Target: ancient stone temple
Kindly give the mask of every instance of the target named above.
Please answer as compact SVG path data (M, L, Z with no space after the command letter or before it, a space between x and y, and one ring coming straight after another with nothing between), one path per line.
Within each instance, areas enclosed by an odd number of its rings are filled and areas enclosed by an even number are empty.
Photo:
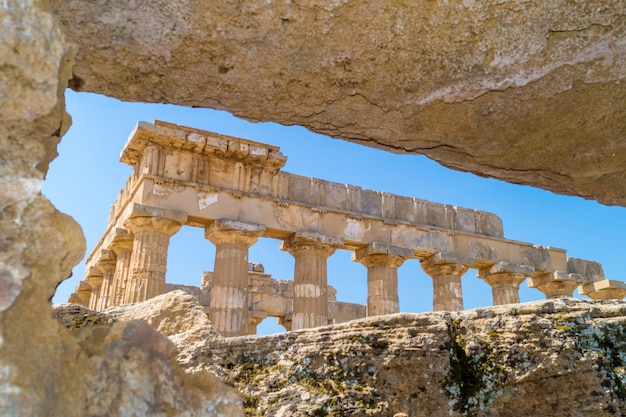
M459 311L463 309L461 277L470 267L492 287L494 305L519 303L518 286L529 278L528 285L544 293L547 298L572 297L574 289L594 299L623 298L626 294L626 286L623 282L607 280L598 262L566 257L565 250L505 239L501 219L494 214L366 189L282 172L287 157L275 146L162 122L140 122L130 136L121 154L121 161L133 167L133 171L111 209L108 227L87 261L86 275L71 298L95 310L148 299L166 292L166 268L169 239L183 226L202 227L207 240L216 246L214 270L202 288L208 295L204 303L214 326L222 335L233 336L254 333L257 323L266 316L276 316L287 329L311 328L356 317L391 314L399 311L397 272L405 260L417 259L434 284L433 304L435 310ZM327 260L337 248L353 251L353 260L367 268L368 294L366 307L336 303L334 291L327 285ZM282 284L249 267L248 250L261 237L276 239L295 259L293 283Z

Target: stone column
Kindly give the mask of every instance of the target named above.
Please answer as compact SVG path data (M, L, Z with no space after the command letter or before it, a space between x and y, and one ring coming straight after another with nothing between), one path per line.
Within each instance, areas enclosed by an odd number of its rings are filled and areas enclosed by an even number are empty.
M128 280L130 271L130 266L133 243L133 237L126 229L116 229L114 238L109 248L116 253L117 259L111 292L109 306L118 306L124 303L125 290L128 284Z
M265 229L262 225L246 223L227 219L219 219L205 229L205 237L216 245L215 263L211 285L209 311L211 321L215 329L223 336L227 337L245 335L249 333L248 311L249 307L248 276L248 248L255 243Z
M246 334L252 335L256 335L257 333L257 327L266 317L267 319L267 315L254 315L248 317L248 333Z
M327 262L327 258L335 251L334 245L342 244L340 239L309 233L304 234L294 234L281 243L281 250L287 251L295 258L292 330L324 326L328 324Z
M79 298L82 305L89 308L91 298L92 294L92 287L85 281L80 281L76 288L75 293Z
M100 294L100 289L102 284L103 276L102 271L97 268L93 267L89 267L88 271L84 280L91 288L91 295L89 301L88 308L95 311L98 303L98 299Z
M452 254L438 253L421 262L421 266L424 272L432 278L433 282L433 307L434 311L463 311L462 277L468 269L467 264L474 264L471 260Z
M164 293L166 289L165 279L166 273L166 261L170 237L177 232L186 220L186 216L170 217L154 215L137 215L125 221L125 225L134 235L132 253L130 260L130 270L127 287L125 293L124 304L144 301Z
M368 270L367 278L368 282L367 316L373 316L391 314L399 312L398 280L398 269L406 259L415 256L412 250L381 243L373 243L356 251L352 256L352 260L363 264Z
M492 287L493 299L493 305L500 305L516 303L520 303L519 294L519 287L521 283L525 281L526 277L534 273L534 268L526 266L518 265L505 262L500 262L492 266L479 270L478 277L483 279Z
M96 306L96 310L99 311L103 310L109 307L110 292L112 287L116 264L116 257L115 253L109 250L101 250L101 259L96 262L96 267L102 271L103 277L98 299Z
M573 298L573 291L581 284L588 282L586 278L581 275L574 273L568 273L560 271L554 272L536 273L529 279L528 286L531 288L535 288L545 294L547 299L562 298Z

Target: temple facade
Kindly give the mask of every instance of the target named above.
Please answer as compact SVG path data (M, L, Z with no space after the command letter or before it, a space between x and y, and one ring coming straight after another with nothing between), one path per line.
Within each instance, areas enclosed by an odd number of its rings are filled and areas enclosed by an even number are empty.
M280 171L287 159L276 146L156 121L152 123L140 122L130 136L121 154L121 161L134 168L110 212L108 227L87 261L86 275L70 299L96 310L149 299L166 291L166 268L169 239L184 226L203 227L206 239L216 246L214 270L202 289L209 295L205 303L215 329L226 336L253 334L259 319L276 315L289 330L309 328L358 317L390 314L399 312L397 272L405 260L416 258L434 283L433 304L436 311L457 311L463 309L461 277L470 268L492 288L494 305L519 302L518 289L524 281L550 298L572 297L575 290L594 299L622 299L626 294L626 283L605 279L600 263L566 256L565 250L505 239L501 219L494 214L366 189ZM367 270L367 307L336 303L335 294L327 283L327 260L337 248L353 251L353 261L361 263ZM293 282L281 286L249 267L248 250L261 237L276 239L295 260ZM271 311L270 303L258 302L272 294L284 305L280 311ZM264 281L266 290L254 291Z

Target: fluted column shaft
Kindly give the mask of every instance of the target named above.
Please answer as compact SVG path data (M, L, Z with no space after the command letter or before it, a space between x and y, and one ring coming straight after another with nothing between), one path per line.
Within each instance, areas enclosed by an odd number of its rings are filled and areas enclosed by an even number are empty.
M327 277L327 259L335 250L333 246L310 238L294 235L281 243L281 249L287 251L295 258L293 298L292 330L317 327L328 325L328 300Z
M97 306L100 293L100 289L102 284L103 279L103 275L101 270L97 268L93 267L89 267L86 276L84 280L91 288L91 294L87 307L91 310L95 311Z
M398 269L404 261L403 257L385 254L370 254L358 260L367 268L368 295L367 300L367 316L373 316L398 313L399 309L398 282Z
M218 221L217 221L205 230L205 237L216 245L215 261L210 294L209 314L213 327L225 337L237 336L249 334L249 322L248 318L249 302L248 279L248 248L255 243L263 230L264 226L226 220Z
M469 269L465 265L449 262L436 262L428 259L421 262L421 266L425 273L431 277L433 281L433 307L434 311L463 311L462 276Z
M117 256L116 266L110 298L109 306L118 306L124 303L125 290L127 286L130 272L131 259L133 244L133 238L129 235L114 239L110 247L116 254Z
M110 253L110 258L101 260L96 263L96 267L102 271L103 275L102 283L99 292L99 296L96 305L96 310L99 311L103 310L109 307L110 299L110 293L114 277L116 263L115 254L110 251L105 251Z
M520 302L519 293L519 287L521 283L525 281L526 277L525 273L511 272L497 272L499 273L485 274L483 279L491 286L493 297L493 305L500 305L518 303Z
M149 216L129 218L124 225L134 234L132 253L130 259L130 275L125 293L124 304L144 301L164 293L166 289L165 279L167 254L170 237L178 231L181 226L179 222L165 218Z

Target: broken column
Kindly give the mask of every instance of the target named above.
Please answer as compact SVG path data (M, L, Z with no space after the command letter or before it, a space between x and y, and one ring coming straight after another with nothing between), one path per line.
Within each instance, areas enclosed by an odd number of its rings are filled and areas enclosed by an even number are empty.
M580 294L585 295L594 300L622 300L626 295L626 283L622 281L604 279L602 280L583 284L579 289Z
M519 294L519 287L521 283L525 281L526 277L534 273L534 268L526 266L514 264L506 262L500 262L492 266L483 268L479 270L478 277L483 279L491 286L493 295L493 305L500 305L516 303L520 303Z
M131 217L124 224L134 234L132 254L130 261L130 275L124 299L124 304L144 301L164 293L166 289L165 277L166 273L166 262L170 237L175 234L186 221L187 217L186 213L180 211L168 209L159 209L135 204Z
M412 250L382 243L372 243L354 252L351 260L359 262L367 268L368 272L367 276L368 282L367 316L373 316L397 313L399 312L398 282L398 269L406 259L415 256Z
M116 255L116 265L115 270L109 303L110 306L118 306L124 303L124 293L127 286L130 269L130 265L133 243L133 238L129 231L121 228L117 228L114 233L114 237L109 247Z
M210 319L215 329L225 337L245 335L249 333L249 321L248 316L249 302L248 279L248 250L258 239L266 228L262 225L226 219L218 219L205 229L205 237L216 245L215 264L211 283L210 300Z
M573 273L568 273L561 271L556 271L554 272L536 273L529 279L528 286L531 288L535 288L545 294L547 299L558 298L569 298L573 297L573 291L581 284L588 282L586 278L579 274Z
M433 281L433 305L434 311L463 311L462 277L468 269L467 264L472 264L471 260L455 254L445 254L440 252L421 262L421 266L425 273L431 277Z
M334 237L320 235L313 233L295 233L281 243L281 250L287 251L295 258L294 279L294 291L292 325L293 330L323 326L328 324L327 262L328 257L334 253L336 245L342 244L341 239Z

